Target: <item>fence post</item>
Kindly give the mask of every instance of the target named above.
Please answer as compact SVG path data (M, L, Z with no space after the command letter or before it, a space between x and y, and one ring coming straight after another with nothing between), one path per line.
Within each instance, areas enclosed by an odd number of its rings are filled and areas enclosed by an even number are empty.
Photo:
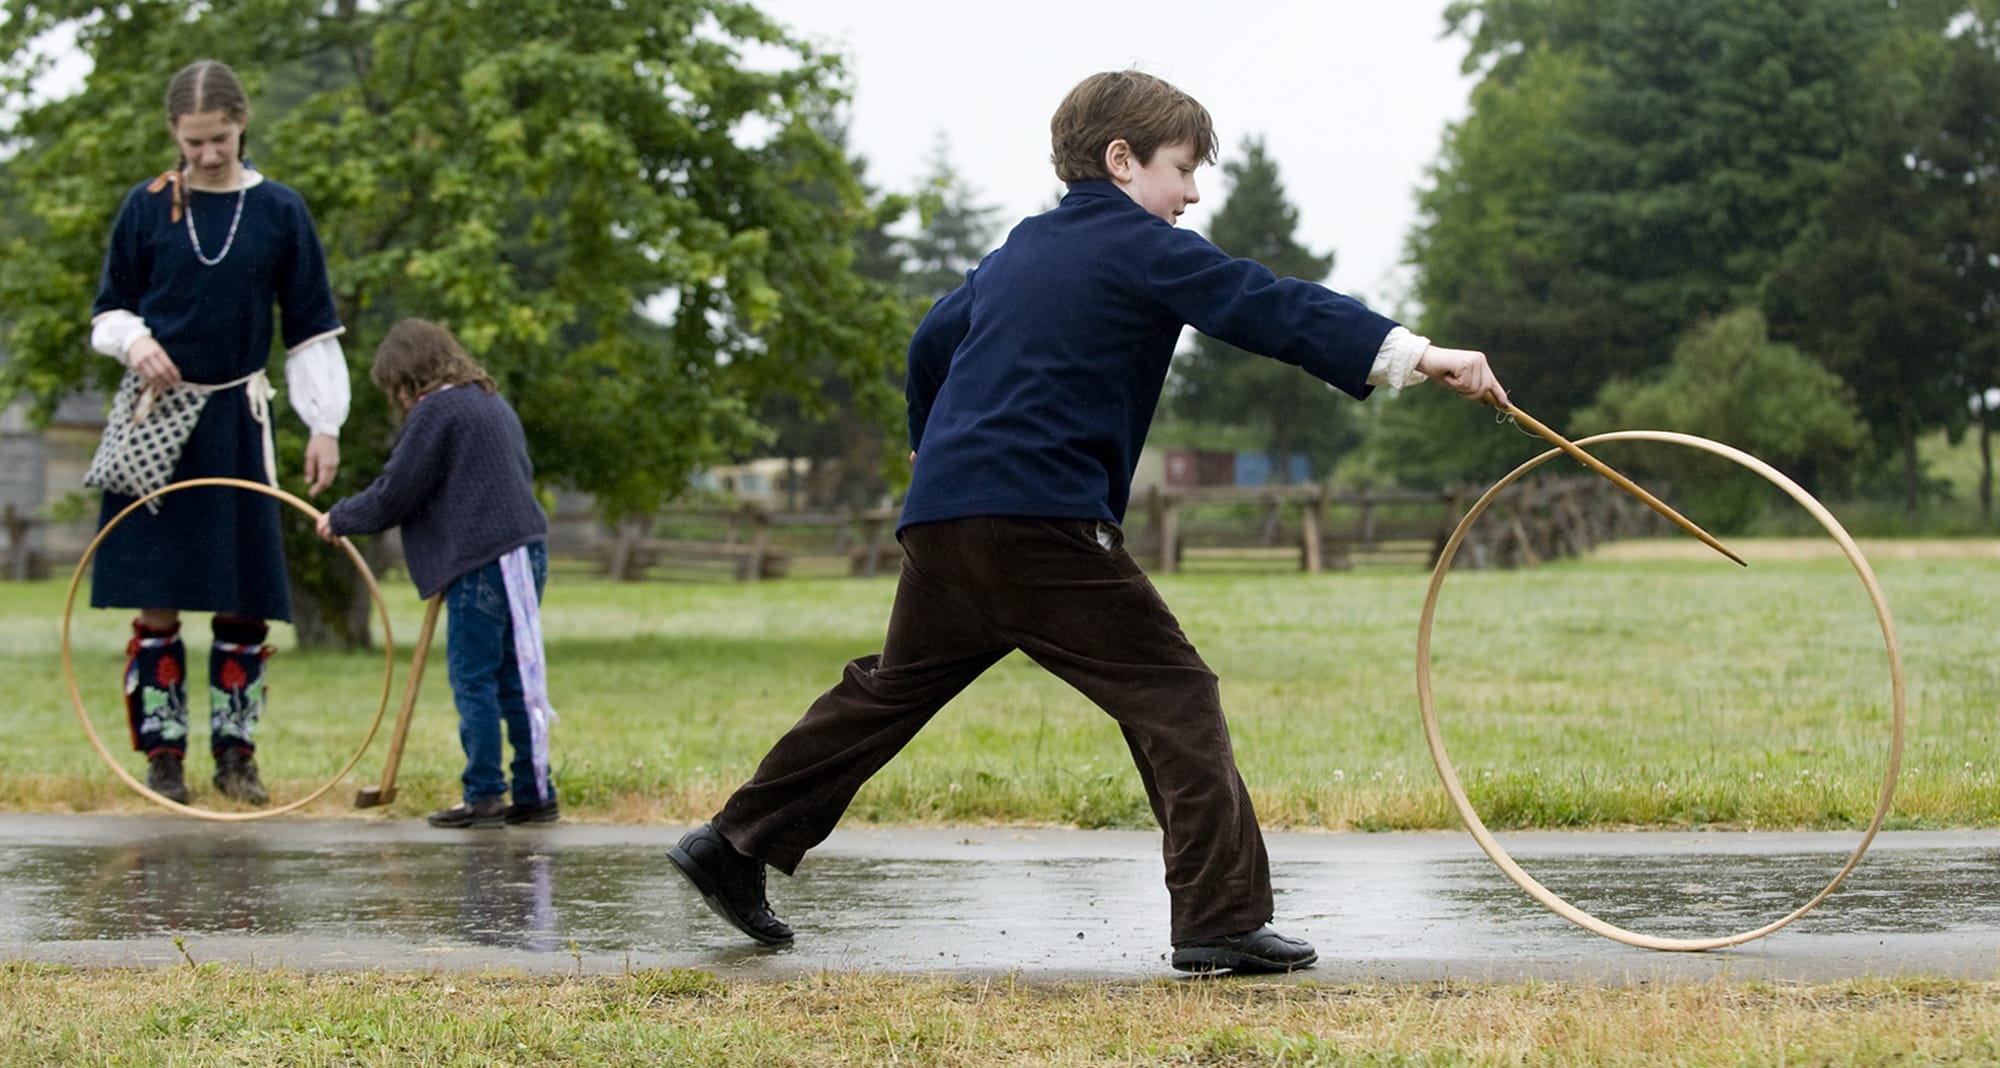
M862 571L863 578L875 578L879 573L885 539L893 529L894 523L893 519L871 514L863 518L867 528L867 534Z
M1178 558L1178 501L1155 486L1153 498L1159 534L1159 548L1160 556L1158 570L1163 573L1172 573L1177 570Z
M1303 540L1302 567L1309 574L1321 573L1323 566L1321 528L1322 509L1327 495L1322 485L1313 484L1311 495L1303 501Z
M8 578L13 581L26 581L32 572L30 538L32 520L17 510L16 504L9 502L5 508L5 524L8 541Z
M744 508L752 525L752 538L750 551L745 559L744 570L740 577L743 581L754 582L761 578L768 547L771 526L768 515L763 509L751 505Z

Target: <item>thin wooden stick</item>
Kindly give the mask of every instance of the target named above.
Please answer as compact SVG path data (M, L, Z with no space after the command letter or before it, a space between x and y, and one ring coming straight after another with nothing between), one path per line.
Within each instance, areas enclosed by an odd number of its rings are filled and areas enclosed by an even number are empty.
M1558 447L1562 451L1612 482L1649 506L1689 534L1697 538L1737 564L1747 567L1747 562L1707 532L1628 478L1581 449L1516 406L1508 405L1501 408L1503 412Z
M396 782L401 758L426 665L428 653L444 595L440 593L429 598L418 639L415 646L405 692L391 738L381 779L378 785L360 788L355 799L355 807L363 808L389 804L396 798Z

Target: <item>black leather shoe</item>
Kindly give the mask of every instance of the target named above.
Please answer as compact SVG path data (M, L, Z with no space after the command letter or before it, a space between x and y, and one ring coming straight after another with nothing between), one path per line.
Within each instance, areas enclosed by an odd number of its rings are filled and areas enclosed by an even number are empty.
M766 897L765 863L740 853L708 823L686 834L667 856L700 893L711 910L757 942L767 945L783 945L793 940L793 930L774 915Z
M216 788L226 796L249 805L262 806L269 802L269 796L262 783L254 757L251 753L241 749L228 749L216 754L217 768L213 781Z
M470 803L461 802L450 807L427 815L427 821L431 826L449 829L475 829L498 828L504 826L507 805L503 798L497 796Z
M518 803L510 804L505 811L504 822L509 825L556 822L560 819L558 799L552 798L544 802L528 804Z
M1191 972L1229 971L1239 973L1283 973L1310 967L1316 963L1317 956L1313 947L1305 941L1281 935L1267 925L1240 935L1197 940L1175 946L1171 961L1174 969Z
M150 757L146 784L148 789L178 803L185 804L189 801L190 793L184 779L184 764L182 754L163 751Z

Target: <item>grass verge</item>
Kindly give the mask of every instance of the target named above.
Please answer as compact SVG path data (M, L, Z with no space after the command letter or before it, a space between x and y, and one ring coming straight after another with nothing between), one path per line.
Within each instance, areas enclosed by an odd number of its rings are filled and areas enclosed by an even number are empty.
M1535 983L1484 986L1446 983L1365 986L1217 981L1091 984L828 975L782 983L728 981L700 971L642 971L611 979L553 979L506 975L305 974L204 965L160 971L82 970L16 963L0 966L0 1064L287 1065L653 1064L754 1065L1436 1065L1493 1064L1580 1065L1990 1063L2000 1056L2000 984L1914 978L1803 985L1727 981L1612 987Z

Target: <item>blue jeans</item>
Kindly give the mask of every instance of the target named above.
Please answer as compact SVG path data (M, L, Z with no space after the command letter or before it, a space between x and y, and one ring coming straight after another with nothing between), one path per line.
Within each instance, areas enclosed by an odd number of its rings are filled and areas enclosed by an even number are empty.
M529 722L514 648L508 599L500 562L496 560L455 580L444 594L448 608L447 657L449 678L460 720L458 729L467 764L462 776L464 801L471 803L508 794L508 779L503 772L502 725L515 754L511 765L514 802L534 805L550 799L537 796ZM543 543L528 546L538 601L546 582L547 558Z

